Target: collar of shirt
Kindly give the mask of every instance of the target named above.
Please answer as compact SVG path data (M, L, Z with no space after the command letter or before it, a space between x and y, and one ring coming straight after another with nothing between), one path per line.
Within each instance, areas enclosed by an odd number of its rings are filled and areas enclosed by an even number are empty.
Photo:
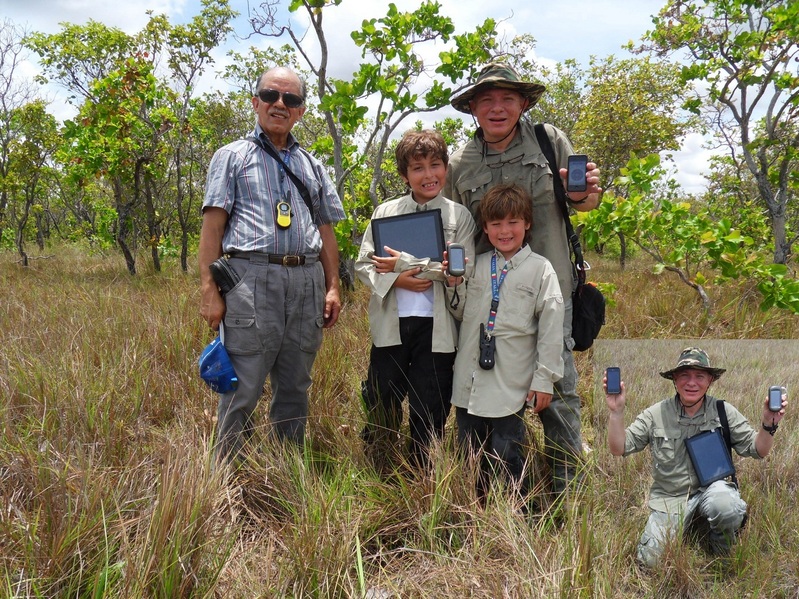
M532 253L532 251L529 244L525 244L519 251L506 262L504 261L504 257L495 248L493 251L497 256L497 268L501 270L505 263L508 264L508 269L518 268L520 264L526 260Z
M412 198L412 194L408 193L405 197L401 198L400 203L403 213L408 212L415 212L419 209L428 210L437 209L441 208L444 200L441 194L438 195L421 206Z
M278 151L266 133L264 132L259 123L256 123L254 132L252 134L253 136L266 141L273 149L277 150L280 155L285 153L282 151ZM289 131L285 152L292 152L295 146L299 146L299 143L290 131Z
M674 397L671 403L672 408L676 415L678 424L682 426L702 426L715 418L709 407L711 403L715 406L715 400L706 394L702 406L698 412L692 416L687 415L678 397Z

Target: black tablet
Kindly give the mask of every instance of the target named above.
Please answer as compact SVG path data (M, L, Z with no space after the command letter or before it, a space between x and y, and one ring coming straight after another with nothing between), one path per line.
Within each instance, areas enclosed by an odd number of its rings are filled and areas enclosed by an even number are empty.
M699 479L700 486L705 487L715 481L732 476L735 472L730 453L722 437L721 428L717 428L712 431L706 431L685 440L686 446L693 465Z
M384 246L410 254L417 258L429 258L440 263L443 259L443 254L445 247L441 213L440 208L387 217L372 219L371 224L376 256L387 256Z

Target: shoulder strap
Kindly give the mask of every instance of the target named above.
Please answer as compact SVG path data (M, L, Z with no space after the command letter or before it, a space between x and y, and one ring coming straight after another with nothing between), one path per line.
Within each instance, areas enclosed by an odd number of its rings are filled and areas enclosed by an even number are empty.
M731 435L724 401L719 399L716 402L717 410L722 429L722 432L725 444L732 458L732 450ZM732 481L737 487L738 485L737 477L734 473L732 476Z
M260 139L256 137L247 137L246 139L258 146L268 154L280 164L287 175L297 188L309 211L314 222L316 222L316 215L309 192L307 188L297 175L293 173L272 147L265 143Z
M551 141L546 131L544 124L539 123L534 126L535 132L539 145L549 164L553 177L553 186L556 198L562 212L568 238L573 254L578 277L578 290L585 282L586 277L584 269L584 262L579 237L574 230L569 215L569 211L565 191L563 187Z

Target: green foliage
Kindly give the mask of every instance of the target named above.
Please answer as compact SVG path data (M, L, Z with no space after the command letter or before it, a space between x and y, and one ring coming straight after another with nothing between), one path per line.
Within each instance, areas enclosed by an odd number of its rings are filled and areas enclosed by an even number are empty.
M655 200L650 194L659 175L659 156L651 155L643 159L632 157L618 182L625 192L625 197L606 194L598 208L581 218L582 233L588 247L595 246L613 235L623 234L655 260L654 272L659 274L666 270L677 273L682 281L695 289L705 300L704 287L711 282L717 285L736 279L755 281L763 299L761 306L764 310L773 306L799 313L799 281L787 277L788 271L781 265L767 263L764 257L769 248L765 241L742 234L728 218L713 219L687 202L675 202L665 199Z
M119 221L115 228L115 237L125 257L130 273L135 272L134 248L141 241L150 248L154 266L158 271L158 247L166 230L179 226L181 231L183 264L187 256L186 242L192 229L197 227L197 194L193 181L202 178L209 154L194 142L191 112L197 105L191 102L197 79L212 60L211 51L222 42L231 29L229 22L236 13L230 9L227 0L202 0L200 13L184 24L172 26L164 15L152 15L141 32L131 35L93 21L83 25L64 24L61 32L51 35L37 33L28 36L25 43L38 54L45 73L70 91L70 101L78 106L78 116L64 125L65 141L58 156L70 178L61 186L63 191L76 182L87 188L91 181L109 187ZM76 200L64 202L74 212L79 229L98 232L92 224L97 217L84 209L90 207Z
M722 144L728 146L730 155L741 168L747 169L758 183L756 187L758 201L770 216L775 262L786 263L796 238L787 229L797 227L796 220L788 222L786 218L787 208L796 193L791 173L797 169L799 112L795 110L799 88L799 73L794 66L799 54L799 4L782 0L729 0L697 1L670 0L654 20L655 28L646 35L651 46L642 48L653 51L660 56L680 52L688 62L681 70L682 81L698 84L684 102L687 109L704 116Z
M436 110L447 104L454 90L446 82L461 81L489 58L491 50L496 46L496 22L490 18L469 32L457 34L453 19L441 14L441 4L426 0L414 11L402 11L393 3L388 3L384 17L364 19L350 37L361 50L362 59L349 79L327 78L328 51L323 24L324 11L342 2L295 0L289 7L291 11L304 9L310 18L321 48L321 59L310 67L321 76L316 83L319 100L317 110L322 113L327 135L316 132L313 148L332 167L334 180L351 223L339 223L337 231L343 256L352 257L357 246L357 239L374 207L385 198L384 172L394 172L394 167L387 155L392 136L398 132L402 121L414 114ZM253 28L260 33L265 27L278 37L288 30L294 44L307 60L308 56L301 44L302 36L278 25L266 10L263 16L253 19ZM437 52L440 63L432 66L429 55ZM425 88L420 84L425 77L434 81ZM369 109L377 107L373 118L368 118ZM303 120L309 119L310 107Z

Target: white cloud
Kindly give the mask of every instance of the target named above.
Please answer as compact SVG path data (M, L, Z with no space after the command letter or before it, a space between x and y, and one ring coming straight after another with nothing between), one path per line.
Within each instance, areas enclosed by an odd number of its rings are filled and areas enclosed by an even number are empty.
M652 27L652 18L663 6L663 0L573 0L567 4L542 0L522 2L515 0L439 0L441 13L452 18L458 32L468 31L490 17L498 21L498 28L508 41L518 34L531 34L536 40L535 57L539 62L552 63L572 58L587 67L590 56L626 55L623 45L630 41L638 43L643 34ZM60 29L60 22L85 23L92 19L131 33L139 31L148 21L147 11L166 14L172 22L185 22L200 11L200 0L141 0L131 3L113 3L103 0L0 0L0 14L31 30L54 33ZM350 36L350 32L358 28L363 20L384 17L389 3L371 0L344 0L340 6L326 9L324 24L330 51L330 75L347 79L354 71L362 55ZM202 85L210 89L220 84L216 74L229 59L224 55L230 47L244 53L251 46L289 43L286 37L276 40L256 36L244 40L250 32L247 16L248 6L257 7L260 0L231 0L231 7L241 14L234 24L236 36L230 39L225 47L214 51L216 63L205 76ZM701 135L687 137L682 150L674 154L678 180L688 192L698 193L704 185L703 173L707 170L709 151L703 148ZM52 88L46 95L53 101L52 108L57 118L66 118L75 112L64 103L65 92ZM460 116L454 110L445 109L435 114L423 114L418 117L427 125L446 116ZM400 11L413 10L420 5L421 0L393 0ZM294 25L308 24L307 16L301 11L290 15ZM31 76L37 69L33 62L24 72ZM315 39L310 31L304 40L309 47ZM432 51L427 60L434 64L438 58ZM285 1L279 10L286 11Z

